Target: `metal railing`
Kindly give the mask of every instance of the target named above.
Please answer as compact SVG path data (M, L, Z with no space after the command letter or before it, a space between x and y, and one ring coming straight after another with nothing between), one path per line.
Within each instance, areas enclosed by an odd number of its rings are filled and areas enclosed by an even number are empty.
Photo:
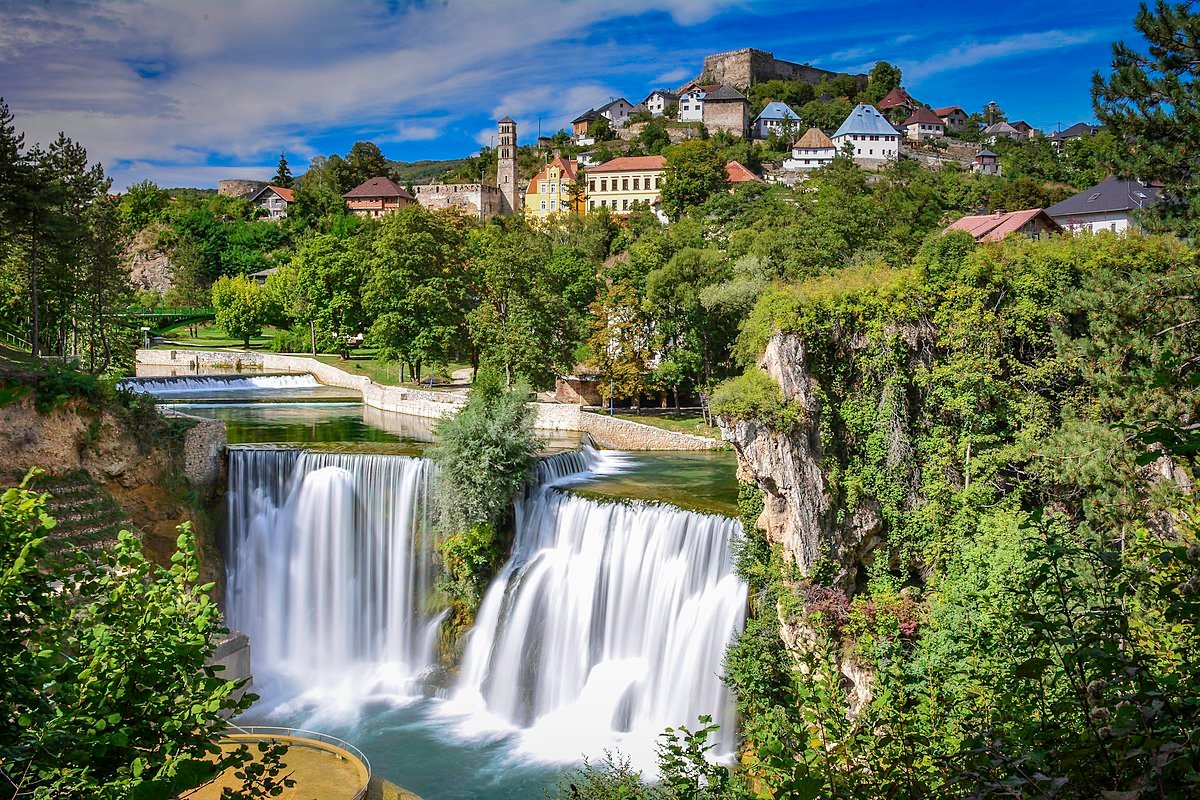
M366 779L363 784L353 796L351 800L361 800L366 797L373 772L368 758L358 747L342 739L325 733L303 729L280 726L242 726L230 724L230 733L262 737L266 739L274 737L290 737L300 739L307 739L327 744L345 751L360 762L366 770Z
M4 329L0 328L0 340L13 347L26 352L32 353L33 348L32 343Z

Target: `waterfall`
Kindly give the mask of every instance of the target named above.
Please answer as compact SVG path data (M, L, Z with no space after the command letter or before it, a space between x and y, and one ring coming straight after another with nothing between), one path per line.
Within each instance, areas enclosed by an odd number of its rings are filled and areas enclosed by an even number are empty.
M435 574L427 501L431 466L427 460L394 456L306 452L282 449L230 449L229 472L226 592L230 626L250 635L255 678L282 678L290 690L316 697L336 697L350 703L377 696L414 696L424 673L434 664L438 610L430 607Z
M296 374L294 375L226 376L196 376L161 378L127 379L120 382L120 387L136 392L158 395L193 392L212 392L262 390L288 390L302 388L314 388L322 385L311 374Z
M564 761L614 745L649 767L657 737L667 726L695 726L698 715L709 714L721 725L717 754L730 757L736 744L733 702L720 677L725 646L743 625L747 588L734 574L731 544L741 527L736 520L684 511L669 506L634 502L600 503L544 487L518 504L518 525L513 554L486 594L466 649L455 704L521 728L524 747L539 757Z
M732 755L736 723L731 698L720 677L725 646L743 624L747 589L734 573L731 546L740 529L738 521L645 502L600 502L569 494L556 486L619 468L628 455L598 451L586 444L580 452L556 454L538 461L538 486L516 501L516 535L509 559L489 587L467 642L459 675L449 697L436 703L444 714L462 721L462 732L502 732L535 758L568 762L618 746L644 768L652 767L656 738L667 726L695 726L698 715L711 714L720 725L718 755ZM276 693L321 707L360 708L375 700L406 700L421 695L423 677L436 663L436 632L444 609L434 606L434 550L427 509L433 465L422 458L262 449L230 449L226 593L230 625L250 635L256 684L284 684Z

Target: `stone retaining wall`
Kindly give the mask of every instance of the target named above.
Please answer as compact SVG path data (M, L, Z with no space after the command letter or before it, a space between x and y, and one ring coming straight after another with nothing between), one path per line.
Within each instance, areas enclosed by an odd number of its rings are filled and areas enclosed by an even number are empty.
M272 372L307 372L324 384L362 391L364 403L371 407L423 418L438 419L455 413L465 402L465 394L376 384L366 376L352 375L336 367L309 357L268 353L170 350L137 350L137 365L142 366L185 368L191 370L216 367L261 370ZM627 450L686 450L723 449L726 445L721 441L672 431L584 411L579 405L536 402L536 427L543 430L588 432L603 447Z

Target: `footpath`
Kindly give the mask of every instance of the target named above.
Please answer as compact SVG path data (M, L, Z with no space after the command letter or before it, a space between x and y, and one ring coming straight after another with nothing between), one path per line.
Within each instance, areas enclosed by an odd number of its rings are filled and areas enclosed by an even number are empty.
M212 370L257 371L307 373L323 384L361 391L364 404L375 408L423 418L438 419L455 413L465 402L465 394L378 384L366 376L349 374L335 366L304 356L256 352L179 350L142 350L136 352L137 367L169 368L182 375ZM576 404L533 402L536 412L536 427L543 430L587 432L600 447L623 450L712 450L728 448L724 442L707 437L670 431L632 421L589 412Z

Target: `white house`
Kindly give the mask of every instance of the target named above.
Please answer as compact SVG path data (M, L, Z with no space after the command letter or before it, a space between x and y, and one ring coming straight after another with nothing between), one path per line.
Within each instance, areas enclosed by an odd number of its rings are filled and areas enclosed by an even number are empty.
M984 140L989 143L994 144L998 138L1006 138L1014 140L1019 140L1028 138L1026 134L1016 128L1008 123L1001 121L984 128L983 133Z
M1134 215L1137 211L1155 204L1159 198L1159 189L1136 180L1125 180L1110 176L1100 183L1050 207L1046 211L1061 227L1072 233L1109 231L1119 233L1138 228Z
M945 123L935 112L927 108L921 107L912 112L899 127L904 131L907 138L913 141L920 141L944 137L945 132Z
M615 129L624 127L627 121L628 116L633 112L634 107L624 97L614 99L602 106L596 109L596 113L608 119L612 128Z
M292 189L271 185L267 185L248 198L252 204L266 211L264 218L270 220L280 220L286 218L288 206L294 201L294 195Z
M848 143L853 149L853 156L856 162L865 163L877 163L898 157L900 134L875 107L868 104L859 104L850 114L830 139L839 153Z
M672 92L665 90L656 90L646 97L642 102L652 115L658 117L663 115L668 107L679 102L679 96Z
M682 121L703 121L703 100L708 93L720 88L721 84L711 84L707 85L691 84L681 92L678 100L679 104L679 110L678 119Z
M792 170L805 171L812 170L828 164L836 157L837 151L829 137L823 131L813 126L793 145L791 158L785 160L783 164L784 170Z
M752 127L752 137L758 139L767 139L772 132L780 135L785 133L789 128L794 133L799 123L799 115L785 103L774 101L767 104L755 120Z

